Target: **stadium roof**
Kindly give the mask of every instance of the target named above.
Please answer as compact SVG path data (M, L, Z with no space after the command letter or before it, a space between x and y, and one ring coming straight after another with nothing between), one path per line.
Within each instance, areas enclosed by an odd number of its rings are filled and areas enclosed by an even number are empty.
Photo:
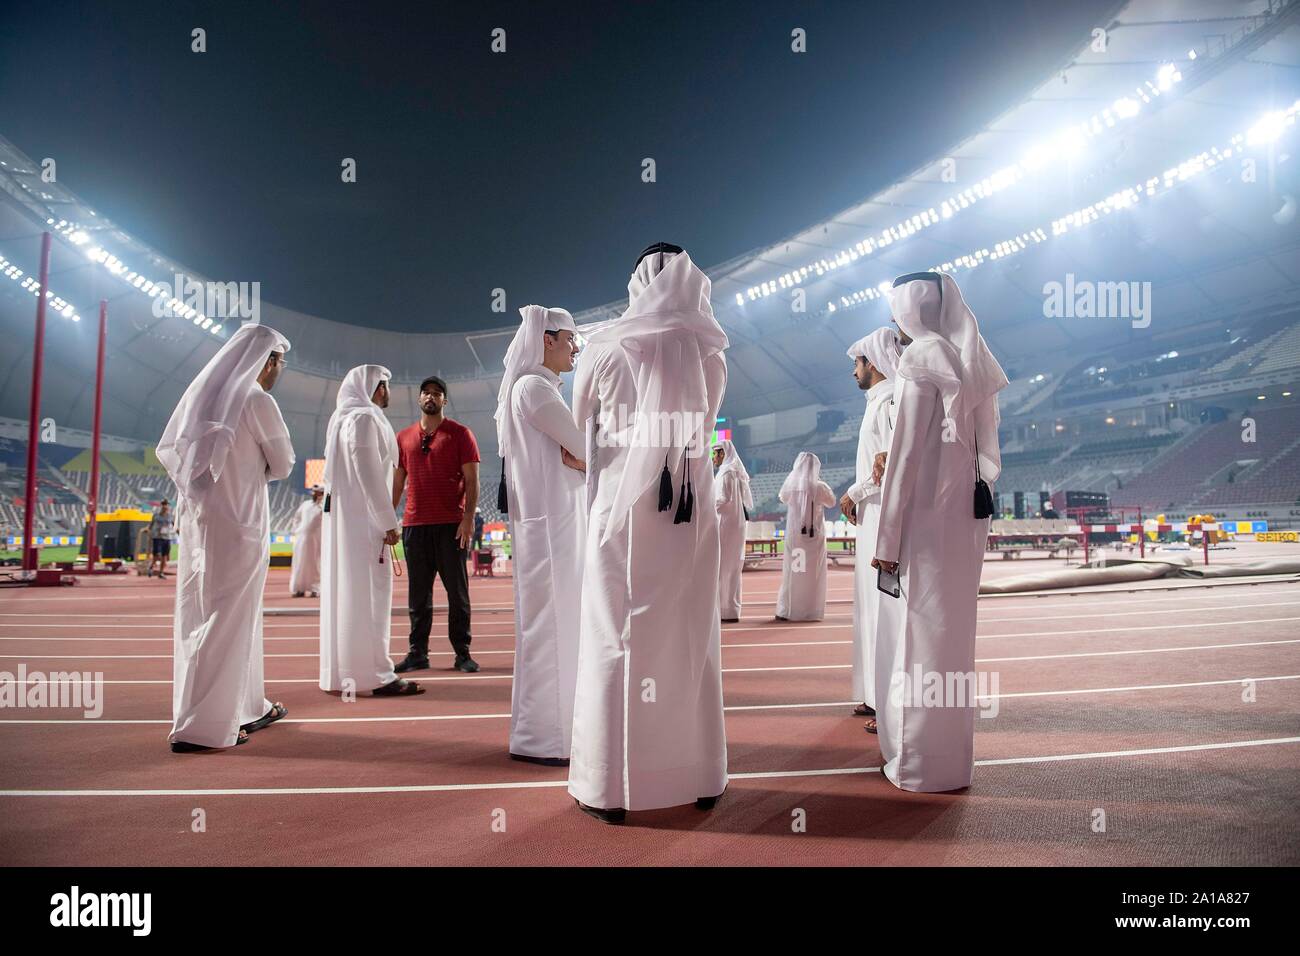
M1300 0L1135 0L1117 7L1103 35L1082 38L1078 53L1028 96L976 134L883 191L799 233L712 268L714 309L731 339L729 385L723 412L733 420L791 408L845 401L846 345L889 319L878 288L897 274L939 266L954 271L992 346L1014 377L1037 358L1097 344L1134 343L1209 318L1294 302L1300 279L1300 227L1296 221L1296 114L1300 107ZM42 414L72 427L88 427L94 366L96 302L107 297L111 319L104 430L151 441L159 434L180 393L229 330L202 314L156 316L152 283L171 283L174 274L205 278L116 228L60 183L44 183L40 165L0 137L0 317L8 347L0 373L0 415L27 418L32 310L40 230L55 229L50 289L70 315L49 314ZM487 459L496 442L490 426L502 357L514 324L474 333L409 334L354 326L261 303L261 321L284 332L293 343L289 369L275 391L301 454L319 454L338 381L353 363L380 362L396 373L392 415L398 423L416 418L415 383L432 372L449 380L453 415L474 427ZM1043 286L1067 277L1102 282L1152 282L1151 325L1137 329L1126 319L1045 318ZM620 313L626 302L613 302L576 314L580 323ZM882 148L909 135L882 129Z

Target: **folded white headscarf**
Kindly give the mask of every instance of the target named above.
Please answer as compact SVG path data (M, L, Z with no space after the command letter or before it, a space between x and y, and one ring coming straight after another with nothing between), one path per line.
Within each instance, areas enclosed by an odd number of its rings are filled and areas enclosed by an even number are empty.
M716 447L724 449L724 460L720 465L716 476L719 480L728 472L734 472L737 479L741 486L743 504L747 508L753 508L754 504L750 486L750 477L732 441L724 438Z
M373 395L380 383L391 380L391 372L386 367L375 365L362 365L352 369L345 375L336 400L336 408L328 421L325 453L324 484L327 490L332 490L337 458L336 449L338 437L344 424L351 418L364 415L373 417L381 430L381 440L386 442L391 455L395 461L397 453L395 432L383 411L373 400Z
M892 288L888 294L892 314L900 329L912 339L899 360L897 374L900 379L933 384L940 392L946 416L955 423L957 440L973 451L977 444L980 477L989 482L996 480L1001 469L997 428L1000 419L996 395L1009 381L980 333L978 323L952 276L938 272L939 279L914 279Z
M897 332L892 327L886 326L874 330L853 344L847 351L848 356L852 358L864 357L875 368L888 379L894 379L897 374L898 363L901 357L902 349Z
M799 521L802 534L815 534L822 524L814 504L820 479L821 461L814 453L800 452L795 461L791 471L783 483L779 493L779 500L787 505L787 535L795 519Z
M544 332L562 330L577 331L572 315L564 309L550 309L536 305L528 305L520 308L521 324L510 344L503 360L505 372L498 393L498 402L494 418L496 423L499 455L504 458L508 455L511 430L508 426L512 415L510 398L513 385L522 374L540 369L544 359Z
M272 352L286 353L290 348L290 342L276 330L256 324L246 324L237 329L189 385L168 422L156 450L158 457L182 496L196 499L220 477L235 437L235 432L257 378Z
M601 544L610 540L623 526L634 503L659 480L664 467L678 477L688 447L695 458L706 452L708 436L702 433L709 408L704 361L728 347L728 338L714 317L710 301L711 282L685 253L654 252L642 258L629 282L630 306L621 318L583 329L589 344L619 343L636 381L636 418L626 458ZM658 433L661 423L672 419L688 426L686 432L667 436Z

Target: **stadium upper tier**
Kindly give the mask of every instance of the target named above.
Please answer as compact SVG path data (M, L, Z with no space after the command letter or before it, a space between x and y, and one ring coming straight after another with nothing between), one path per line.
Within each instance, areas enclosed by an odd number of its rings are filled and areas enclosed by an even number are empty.
M952 270L1014 382L1010 397L1033 401L1042 360L1109 348L1143 350L1152 339L1244 312L1259 315L1293 306L1300 282L1296 113L1300 108L1300 2L1276 0L1135 0L1115 7L1103 34L1081 37L1078 53L1021 101L903 180L800 232L711 268L714 308L731 341L725 415L733 422L797 408L834 405L852 397L844 350L851 341L889 320L879 287L900 273L936 267ZM0 416L27 418L33 300L41 230L55 231L50 286L54 306L48 321L42 413L62 425L89 428L95 355L95 311L100 298L109 299L110 325L104 432L155 441L180 394L238 320L182 297L174 314L158 314L178 273L203 282L215 279L180 264L109 222L63 184L43 181L41 163L0 138L0 320L7 345L0 390ZM504 351L528 290L518 289L496 327L468 334L384 331L260 302L260 319L292 340L289 368L275 391L301 458L319 456L339 379L352 364L381 362L395 371L390 417L400 426L416 418L416 385L428 374L449 380L452 414L478 435L488 477L496 467L492 418ZM1070 291L1092 285L1110 317L1090 317L1070 304L1052 313L1052 283ZM582 323L620 313L623 301L582 310L562 301ZM680 237L652 235L629 240L628 263L647 241ZM1242 355L1243 388L1258 373ZM434 306L419 302L414 307L439 324ZM429 285L448 280L430 264ZM1055 407L1074 394L1062 382Z

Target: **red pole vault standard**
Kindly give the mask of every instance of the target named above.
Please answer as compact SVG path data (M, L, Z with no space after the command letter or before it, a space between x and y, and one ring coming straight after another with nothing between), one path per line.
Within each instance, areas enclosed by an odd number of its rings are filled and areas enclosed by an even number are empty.
M90 573L95 571L98 559L97 524L103 386L107 328L107 300L101 300L99 310L99 330L92 441L92 457L88 507L87 544L87 568Z
M39 435L40 403L42 372L46 298L48 294L48 279L51 244L51 233L45 232L42 236L40 259L38 299L36 313L32 376L29 411L29 425L26 464L27 468L23 533L23 571L35 571L37 567L37 549L33 542L37 479L37 443Z

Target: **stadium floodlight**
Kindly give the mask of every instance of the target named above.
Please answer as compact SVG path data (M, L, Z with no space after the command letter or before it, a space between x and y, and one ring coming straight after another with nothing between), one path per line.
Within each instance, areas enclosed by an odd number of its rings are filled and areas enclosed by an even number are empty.
M1115 101L1113 105L1116 114L1122 118L1127 119L1137 115L1142 106L1135 100L1130 97L1125 97Z
M24 271L18 268L4 256L0 254L0 274L19 284L22 289L29 292L35 297L40 298L41 293L40 283L35 277L25 276ZM80 318L71 303L47 289L44 297L50 301L52 309L65 318L78 323Z
M1082 152L1091 138L1102 134L1118 124L1108 109L1103 110L1077 125L1058 133L1056 137L1032 148L1020 161L1000 169L973 187L965 189L939 202L940 214L931 207L927 214L915 215L867 237L838 252L828 260L820 259L797 271L806 275L810 267L819 278L839 267L852 264L901 239L909 237L1019 182L1029 173L1036 172L1048 163L1062 157L1069 159ZM1135 88L1131 95L1117 100L1111 105L1121 120L1131 119L1141 111L1135 96L1147 104L1184 78L1176 65L1169 63L1161 66L1154 83L1150 80ZM768 296L781 287L777 280L768 280L749 287L746 292L749 301ZM738 299L738 305L744 305L744 299Z
M1281 134L1285 126L1294 123L1295 114L1294 107L1287 111L1275 111L1265 114L1248 132L1246 138L1247 143L1251 145L1274 142Z
M1091 224L1110 212L1136 207L1144 195L1149 197L1170 189L1214 167L1218 161L1228 159L1241 150L1239 144L1248 137L1238 132L1222 149L1214 146L1186 160L1157 177L1152 177L1057 219L1051 223L1051 236L1056 237ZM992 256L986 247L933 267L931 271L954 272L961 268L972 269L988 261L1013 255L1048 239L1046 231L1040 227L1007 240L995 242ZM1300 112L1300 100L1288 108L1268 115L1269 128L1277 131L1273 139L1295 124L1296 117ZM855 306L877 297L875 286L840 299L845 307Z
M1187 55L1189 60L1195 60L1197 57L1197 53L1195 49L1189 49Z

